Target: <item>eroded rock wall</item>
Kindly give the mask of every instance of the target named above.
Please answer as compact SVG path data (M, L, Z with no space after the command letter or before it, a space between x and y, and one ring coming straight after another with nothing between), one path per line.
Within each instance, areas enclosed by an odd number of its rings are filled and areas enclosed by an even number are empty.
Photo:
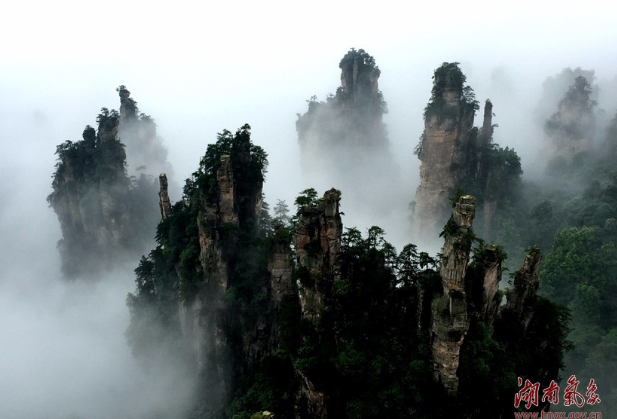
M447 220L450 212L450 201L461 181L475 173L477 129L473 127L475 114L475 108L468 103L463 95L463 81L459 80L462 74L456 65L435 74L433 96L425 114L425 129L418 151L418 156L421 161L420 172L420 185L416 193L415 202L414 221L416 233L423 237L435 237Z
M336 260L341 245L342 223L339 211L340 192L334 189L326 192L315 208L309 207L301 209L301 215L295 237L296 260L298 269L300 273L299 287L302 317L317 326L320 318L323 302L330 290L334 279L340 275Z
M458 379L457 374L460 350L469 327L469 323L465 285L465 278L471 245L471 240L473 233L472 224L475 213L475 198L469 195L460 197L452 211L452 216L444 230L444 237L445 241L443 246L440 273L442 279L443 293L435 298L432 305L432 356L435 367L435 379L442 382L449 394L456 395L458 388Z
M168 184L167 177L165 173L161 173L159 176L159 183L160 187L159 196L159 205L161 213L161 219L163 220L167 218L171 213L171 203L168 191Z
M501 300L498 296L499 285L502 275L502 252L498 246L492 244L487 247L484 255L482 276L483 280L482 285L482 304L480 310L481 319L489 325L493 323L496 318Z
M204 384L213 404L219 407L223 405L229 389L230 366L229 327L229 312L223 296L227 290L234 260L233 248L238 242L233 230L239 226L238 208L230 156L224 155L217 173L218 195L213 199L204 196L196 221L199 233L199 258L203 279L196 293L192 298L181 301L180 311L183 333L188 345L193 349L199 375L204 377Z
M532 309L539 285L538 277L540 270L542 257L540 248L534 245L526 255L521 269L515 273L514 280L514 287L508 295L507 300L506 308L513 310L516 314L521 324L526 329L534 314Z
M53 191L47 199L58 216L63 237L58 246L62 259L62 269L66 277L95 276L130 259L137 258L146 252L153 243L152 233L158 221L156 202L152 194L158 187L156 178L142 171L134 176L127 175L127 162L134 163L128 156L137 159L142 151L136 144L127 146L122 140L130 126L142 125L146 122L136 116L136 103L128 97L128 91L119 89L121 101L121 113L103 107L97 118L98 129L87 126L82 135L82 141L75 142L67 141L57 147L58 162L52 184Z
M67 277L95 274L112 266L116 260L123 260L122 253L135 251L130 235L134 233L131 214L129 210L129 181L124 171L125 157L123 146L119 141L117 133L118 121L116 115L99 117L98 133L88 125L82 135L83 140L75 143L68 142L58 147L59 160L53 182L53 191L48 200L58 217L63 236L58 245L61 254L63 271Z

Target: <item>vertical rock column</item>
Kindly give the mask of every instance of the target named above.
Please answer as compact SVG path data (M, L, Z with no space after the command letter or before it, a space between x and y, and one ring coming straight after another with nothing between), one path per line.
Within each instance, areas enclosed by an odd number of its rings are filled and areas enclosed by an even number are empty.
M295 244L298 272L300 272L298 285L302 318L308 320L316 331L320 334L320 320L325 301L331 294L333 281L340 276L340 272L337 258L340 251L342 230L342 223L339 211L340 192L334 188L325 193L316 206L303 208L294 240ZM307 376L296 370L300 381L300 387L296 396L296 406L306 405L306 412L296 411L296 418L309 417L317 419L323 419L327 418L326 397Z
M221 157L221 165L217 172L218 196L203 198L197 219L200 251L199 258L204 279L194 297L181 302L180 313L183 334L196 359L198 373L205 378L205 392L209 394L213 409L222 407L227 396L229 381L228 339L226 333L227 315L224 294L228 287L230 259L234 256L226 252L226 248L233 247L236 237L228 231L229 237L223 238L222 233L224 229L231 230L239 225L231 160L227 154Z
M159 176L159 183L160 187L159 198L159 204L161 213L161 217L164 221L171 213L171 204L168 192L168 182L167 177L165 173L161 173Z
M420 172L420 185L416 191L414 221L416 233L425 239L434 237L448 217L450 199L460 182L476 169L469 164L475 159L474 149L478 130L473 128L475 111L473 105L465 101L463 95L462 73L458 67L451 65L444 70L436 72L434 78L433 98L425 112L425 129L418 155L421 161Z
M324 301L332 282L338 273L336 262L336 256L340 250L342 230L342 223L339 211L340 192L335 189L331 189L325 193L323 198L319 202L316 208L307 207L302 210L299 224L296 232L295 241L297 265L301 274L299 288L302 313L303 318L307 319L317 326Z
M500 302L500 299L496 297L502 274L502 256L501 251L497 245L490 244L485 251L483 272L482 295L482 304L481 315L483 320L488 324L492 324L496 318Z
M539 247L535 246L530 249L525 258L522 268L514 274L514 288L508 294L506 308L511 309L515 312L522 326L526 330L534 314L533 305L539 285L538 277L540 270L542 255Z
M278 225L275 229L275 239L274 244L269 256L268 265L268 271L270 274L270 294L274 305L274 309L277 314L271 328L270 339L270 349L273 350L281 346L280 316L281 308L284 298L297 297L297 289L293 283L292 276L293 271L292 258L289 236L280 233L286 228Z
M445 242L443 247L440 274L442 278L443 294L434 300L432 306L432 352L435 369L436 380L441 381L449 394L456 394L458 387L458 381L457 372L459 364L459 354L465 336L469 328L469 323L465 290L465 278L473 234L472 223L475 213L476 202L473 196L466 195L459 198L452 212L452 216L444 229Z
M590 151L595 133L596 123L594 110L596 103L591 98L592 89L587 79L579 75L564 97L559 103L557 112L545 123L544 130L546 135L545 143L553 157L565 160L568 164L572 162L576 154Z

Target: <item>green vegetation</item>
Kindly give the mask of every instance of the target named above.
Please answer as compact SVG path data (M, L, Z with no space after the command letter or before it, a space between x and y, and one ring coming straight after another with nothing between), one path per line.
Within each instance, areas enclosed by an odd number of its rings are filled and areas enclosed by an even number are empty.
M568 199L569 216L562 218L566 204L554 199L567 193L538 194L539 186L522 185L520 159L513 150L493 144L479 148L472 175L464 179L457 194L474 193L480 205L495 202L494 235L506 239L503 247L486 244L471 232L462 233L451 219L441 236L457 236L462 251L473 247L463 290L444 294L439 261L410 243L399 253L385 239L385 231L373 225L365 235L353 227L343 233L333 269L319 271L319 262L302 267L293 252L307 251L312 261L321 261L322 244L315 234L321 227L323 202L314 188L303 190L294 203L298 212L290 218L286 202L278 201L271 217L266 204L258 212L267 161L267 153L250 141L250 128L247 124L234 134L225 130L208 149L193 177L186 182L183 198L173 206L171 215L160 223L157 232L158 247L142 259L136 271L137 291L126 300L131 310L131 326L126 333L136 355L152 358L153 351L189 358L181 344L177 308L199 297L206 303L202 315L222 330L225 342L226 397L220 409L205 409L205 396L193 419L228 418L243 419L270 417L310 416L306 393L324 394L323 407L331 418L457 418L506 417L512 410L512 398L518 390L517 376L546 385L559 374L571 345L568 339L570 312L574 314L573 326L587 319L595 326L569 338L599 351L597 357L581 347L571 354L591 369L610 357L617 342L617 331L610 319L616 317L609 297L614 288L615 220L588 227L578 227L559 233L553 253L548 255L542 273L543 296L529 299L526 308L527 324L514 309L502 307L495 316L487 318L483 293L486 268L498 262L519 264L530 237L543 236L574 218L598 224L616 199L614 181L604 180L581 192L583 199ZM458 396L447 395L442 385L435 382L432 355L432 317L450 315L449 300L465 301L470 326L461 349ZM476 112L477 103L456 63L438 68L434 92L425 117L438 110L445 90L455 87L460 94L462 108ZM286 294L275 303L268 264L275 253L292 259L293 275ZM319 113L319 109L344 98L342 91L325 103L309 100L309 111L297 121L299 127ZM352 50L340 63L343 68L356 58L373 71L379 71L363 51ZM309 291L318 294L317 316L309 317L303 311ZM296 249L290 248L297 227L306 228L309 241ZM233 194L233 216L223 222L223 194ZM233 192L220 189L224 179L232 179ZM221 285L219 262L225 263L226 285ZM507 292L499 291L491 303L498 307ZM453 338L463 337L461 330L449 331ZM205 388L218 384L204 376ZM305 226L307 217L317 220L315 225ZM614 380L608 373L602 378L606 384ZM214 251L208 253L204 243L212 243Z
M614 146L615 120L607 132L601 155L591 151L582 152L574 156L571 162L557 157L548 164L545 176L539 181L520 184L519 200L511 201L511 209L498 216L499 234L508 252L516 257L528 246L538 244L546 254L540 273L540 295L566 307L572 314L570 338L575 348L565 358L565 378L574 373L586 385L592 377L602 391L602 412L610 413L617 410L617 383L609 372L617 368L617 361L607 348L614 348L614 337L617 324L615 315L617 308L613 297L617 288L617 277L614 273L617 265L617 223L615 219L617 212L617 172L614 168ZM586 78L579 76L560 102L560 108L584 105L589 113L596 102L589 100L592 93ZM590 135L589 129L594 129L585 122L574 126L564 126L554 115L546 124L545 128L557 141L572 135L579 136ZM590 406L586 411L594 411L595 406ZM531 352L530 357L539 355Z
M204 396L193 414L194 419L227 418L248 419L274 413L276 417L309 416L307 399L299 395L307 379L315 392L326 394L324 406L329 416L340 418L403 418L466 417L471 414L490 418L510 409L518 375L540 380L539 365L549 365L549 374L556 374L568 345L564 338L568 312L541 298L534 302L535 313L529 330L522 330L511 313L505 311L491 327L481 316L483 270L490 256L503 261L506 255L501 247L489 247L470 233L461 238L465 250L476 244L463 291L452 292L450 298L466 299L472 324L461 353L461 391L457 399L447 395L442 385L434 381L431 334L432 301L444 294L437 260L410 243L399 253L385 238L384 230L373 225L365 235L351 227L342 236L334 270L316 273L313 266L293 265L292 283L279 303L274 303L267 264L275 250L292 256L291 240L301 222L311 240L303 247L319 261L322 249L312 229L319 228L324 203L313 188L303 190L295 201L297 214L290 218L285 201L278 201L272 218L264 209L256 221L256 197L260 197L267 159L266 152L251 143L248 125L233 133L223 131L201 160L199 170L186 182L183 199L173 206L171 215L160 223L157 232L158 245L135 269L137 290L126 299L131 311L131 325L126 334L137 356L156 363L168 356L191 363L191 353L182 343L177 311L180 303L188 304L198 295L202 302L216 306L220 317L206 317L221 327L226 340L227 394L219 409ZM222 209L221 196L229 191L219 189L228 174L233 180L236 222L220 222L219 218L206 216ZM220 288L215 258L204 263L200 241L212 240L227 268L227 286ZM308 289L320 294L319 316L312 319L303 317L300 298ZM540 327L552 327L548 349ZM451 235L461 233L449 223L443 231ZM527 344L535 347L533 357L522 354ZM204 388L219 384L204 376ZM305 226L307 218L318 223L314 226ZM490 403L481 402L489 394ZM255 332L265 326L263 335ZM483 395L470 389L482 389Z
M597 105L596 101L589 99L593 91L589 82L584 76L577 76L575 81L558 105L560 110L576 111L579 118L572 120L570 118L562 119L560 112L555 113L551 118L547 120L544 127L546 132L558 140L563 137L570 139L578 139L589 135L593 136L593 132L589 130L594 128L588 124L580 120L581 116L593 116L593 108Z
M479 240L465 281L472 326L465 339L460 367L461 393L457 399L448 398L440 384L434 382L431 362L430 313L431 301L443 292L437 261L410 244L399 253L385 239L383 229L373 226L363 236L359 230L350 227L343 235L338 262L339 275L322 291L325 299L317 325L302 319L297 300L289 306L287 327L292 327L292 343L274 354L277 370L262 365L250 375L250 391L235 401L242 405L245 413L234 417L248 417L249 413L263 408L286 414L299 406L293 397L294 375L287 360L291 359L293 368L308 378L317 390L328 395L328 414L342 418L465 417L469 414L491 417L510 411L512 396L518 391L516 378L521 375L537 381L557 374L569 344L566 339L568 311L540 298L533 302L535 315L526 332L507 310L492 327L480 319L482 295L483 268L487 262L487 246ZM316 192L309 188L296 201L299 211L315 208ZM311 288L315 285L307 268L299 266L293 276L302 286ZM502 261L507 258L502 247L491 247L495 260ZM550 328L550 336L537 329ZM526 349L527 345L535 346L531 352Z
M427 122L432 116L437 116L440 121L447 119L451 120L455 120L470 112L475 113L479 108L479 102L475 99L475 95L471 87L465 85L466 77L460 69L458 63L450 63L444 62L435 72L433 76L433 87L430 100L424 111L424 118ZM452 101L451 97L446 96L446 93L455 99L454 103L447 103Z
M615 336L617 332L617 303L614 298L617 287L617 220L609 219L603 227L572 227L561 230L557 233L552 251L547 255L541 274L541 293L568 307L572 313L572 324L573 330L570 337L576 347L567 358L567 373L576 374L582 381L594 378L602 394L603 408L611 410L617 408L617 384L611 371L617 360L609 348L615 348Z
M150 241L160 213L155 200L159 182L151 176L141 174L138 178L126 176L125 145L116 139L114 133L119 123L118 111L103 108L97 118L98 132L90 126L86 126L82 140L77 142L67 141L57 146L56 153L58 159L52 179L52 191L47 200L58 216L62 227L63 237L58 246L61 252L63 273L68 277L91 275L106 269L110 261L138 256Z
M371 227L364 238L358 229L350 228L343 234L340 256L340 278L334 279L323 308L319 323L313 328L304 324L300 348L291 354L296 367L312 381L317 388L329 395L328 412L335 417L347 418L398 417L432 417L439 409L437 401L444 393L432 380L432 370L429 359L429 342L426 335L418 330L414 306L417 302L419 287L426 287L428 291L441 282L436 270L437 262L425 253L418 253L414 245L406 246L398 256L395 250L384 238L384 231L378 227Z
M475 113L480 107L471 87L465 85L466 78L459 67L459 63L444 63L434 71L432 93L424 112L425 128L414 151L423 161L428 129L433 126L435 117L442 130L458 130L450 170L456 186L453 202L453 206L460 195L465 194L473 195L476 199L477 205L476 230L489 241L510 242L513 238L506 236L518 220L520 212L514 210L521 200L522 188L522 171L520 158L514 150L508 147L503 148L492 141L492 133L496 125L489 125L489 120L484 121L486 125L480 130L472 126ZM518 260L522 258L524 246L517 243L517 250L510 249ZM486 106L492 106L489 100Z
M177 337L180 332L177 311L180 303L189 305L199 291L208 305L224 301L216 318L228 341L227 354L217 354L225 367L225 374L230 376L229 390L246 394L229 405L230 417L237 410L249 406L251 412L271 408L272 397L261 395L253 397L250 388L256 382L269 381L271 371L285 371L285 359L275 355L250 363L242 360L243 336L252 333L257 322L263 320L269 324L273 313L267 294L268 275L267 268L269 250L278 242L289 243L290 236L284 225L273 226L268 211L256 213L267 166L267 153L250 141L250 126L244 125L234 134L226 130L219 134L216 143L209 145L197 171L185 182L183 198L172 206L171 215L160 222L156 236L158 246L142 259L136 270L136 292L128 296L127 300L131 313L131 325L126 334L134 352L139 358L152 359L152 348L174 359L183 357L190 363L190 351ZM220 260L228 266L227 287L219 288L218 269L211 265L217 261L211 258L205 266L201 259L200 235L209 240L221 249ZM237 224L231 217L228 223L210 215L221 211L219 197L221 193L219 179L231 180L233 206L227 209L237 215ZM279 220L288 219L284 203L277 206ZM217 410L214 403L201 417L211 417ZM221 386L213 381L216 377L206 377L204 386ZM292 310L295 306L293 302L285 302L284 306ZM210 402L206 399L201 401L206 406ZM263 363L266 373L259 368Z
M356 50L355 48L351 48L341 60L338 67L342 68L352 66L357 62L361 67L365 67L374 72L378 75L382 74L381 73L373 57L371 56L362 49Z

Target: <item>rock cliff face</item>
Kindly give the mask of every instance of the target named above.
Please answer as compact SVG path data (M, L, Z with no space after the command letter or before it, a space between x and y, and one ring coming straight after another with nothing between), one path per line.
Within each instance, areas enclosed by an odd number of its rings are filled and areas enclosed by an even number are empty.
M473 126L475 114L479 107L472 89L464 84L466 79L456 63L445 63L435 71L432 94L424 114L425 128L415 152L421 161L420 172L421 181L416 193L413 216L414 232L429 244L435 244L434 239L449 216L449 202L459 191L473 191L478 202L479 222L477 229L484 237L494 237L493 218L498 209L498 203L505 198L514 199L522 172L519 159L515 152L507 147L503 149L493 142L493 105L490 100L485 101L483 122L480 129Z
M125 144L121 142L120 133L129 117L114 110L103 108L97 118L98 131L88 125L83 133L83 140L76 142L67 141L57 147L58 161L52 184L53 191L47 199L58 216L63 236L59 243L63 271L67 277L95 275L128 259L138 257L152 244L152 232L158 220L155 201L152 197L152 191L156 189L156 180L151 176L128 177L126 171L126 159ZM126 105L121 108L130 113Z
M312 326L314 332L318 334L332 332L322 330L321 317L328 298L332 298L333 287L334 281L340 278L340 268L338 264L343 228L339 211L340 193L337 189L331 189L318 201L316 206L305 206L299 210L300 218L294 236L294 241L296 252L296 265L299 278L298 287L301 312L301 318L309 322ZM307 417L321 419L328 418L327 399L323 389L318 389L308 376L297 370L299 388L296 398L296 419Z
M476 202L472 196L461 196L452 211L452 216L443 231L444 241L440 271L442 291L434 296L431 313L432 359L435 369L435 380L441 382L450 396L458 397L469 389L459 389L460 367L468 369L470 365L461 365L464 345L473 343L478 338L477 331L480 323L486 326L494 325L495 333L500 336L508 336L517 330L520 335L516 344L522 347L532 339L539 339L545 346L549 337L534 336L527 331L548 320L537 315L538 302L536 295L541 255L539 247L532 248L526 256L522 268L515 274L514 287L509 293L506 306L500 310L501 296L499 288L502 272L501 265L504 255L500 247L493 244L475 248L473 261L470 265L471 246L475 238L472 227ZM557 370L547 367L533 372L534 376L550 381L557 376ZM507 321L503 321L503 311L507 311ZM535 325L531 328L530 323L536 321ZM466 362L474 362L468 358Z
M84 131L82 141L74 143L68 142L58 146L57 153L59 157L52 185L53 191L48 198L50 205L57 214L63 236L58 245L61 255L63 271L68 278L100 272L116 260L122 260L122 252L137 250L133 238L133 220L129 209L130 201L129 181L124 172L125 156L123 146L117 139L117 116L112 114L99 117L99 126L98 135L89 125Z
M339 212L340 191L332 189L326 192L315 208L307 207L301 209L301 215L295 236L296 262L300 272L299 287L302 317L315 325L318 324L325 296L331 291L333 281L341 274L336 262L337 256L340 250L342 230L342 224Z
M570 163L577 154L590 150L595 133L595 118L594 109L596 102L591 99L592 89L587 79L582 76L578 76L573 84L558 105L558 109L545 124L544 128L546 136L545 141L547 147L553 158L560 158Z
M498 246L492 244L487 247L484 261L482 277L482 303L480 313L482 320L488 324L492 324L496 318L501 300L498 296L499 285L502 275L502 261L501 252Z
M161 213L161 220L167 218L171 213L171 202L169 197L168 188L168 184L167 177L165 173L161 173L159 176L159 183L160 187L159 196L159 205Z
M118 134L121 140L127 147L127 160L129 164L128 173L137 176L141 173L147 173L154 174L163 172L173 177L173 170L167 160L167 150L164 146L162 140L157 134L156 124L152 118L144 113L140 113L137 103L134 99L130 97L130 92L124 85L117 88L120 98L120 123L118 129Z
M465 288L465 279L473 235L472 224L475 213L475 198L471 196L463 196L458 200L452 212L452 216L444 230L444 237L445 241L442 252L442 261L440 269L440 274L442 279L443 293L433 301L432 312L432 354L436 369L436 379L443 383L449 394L456 395L458 388L457 370L459 365L459 355L462 344L469 327L468 309Z
M211 411L219 411L224 408L238 379L238 371L246 368L280 347L282 340L278 318L287 298L298 294L292 279L292 258L289 238L282 233L269 249L258 237L262 200L263 171L265 155L250 143L249 128L247 124L234 135L227 131L220 135L219 141L204 157L199 175L185 192L190 191L183 201L171 206L165 186L164 175L161 175L160 207L164 225L168 226L160 240L170 248L179 236L166 236L168 231L175 231L180 235L188 233L187 240L178 250L177 259L173 260L180 297L177 301L181 332L196 375L200 377L200 391L203 395L202 401Z
M236 245L238 240L234 231L239 226L238 199L234 186L232 163L229 155L223 155L220 160L220 166L216 173L218 195L213 200L206 197L202 200L197 219L199 239L199 260L201 267L202 279L193 298L186 299L180 303L181 322L185 339L193 349L199 375L205 378L205 390L210 396L209 402L216 408L220 408L224 403L230 384L230 352L228 331L230 327L229 308L224 299L236 261L232 249ZM261 195L261 189L254 192Z
M277 226L275 229L275 239L268 258L269 290L272 299L274 315L271 326L271 330L268 345L268 350L273 351L279 348L283 345L283 332L280 328L285 327L280 324L281 312L285 309L290 300L296 301L292 298L298 295L297 285L293 280L293 273L294 269L293 260L293 256L287 232L284 226Z
M514 280L514 288L508 295L506 307L514 311L518 320L526 331L534 313L531 308L536 297L539 285L538 276L540 271L541 259L542 256L539 247L533 246L525 257L524 263L521 269L515 273Z
M236 192L231 157L225 154L217 171L216 198L202 201L197 223L199 227L199 259L203 276L194 297L180 302L179 311L183 336L195 360L199 376L203 377L203 390L212 409L222 408L229 395L234 374L230 367L234 364L249 365L280 349L285 338L281 329L280 316L288 304L299 297L300 316L312 325L313 330L319 333L320 316L326 299L331 297L333 282L338 275L337 260L341 245L342 225L339 210L340 192L334 189L326 192L316 205L303 208L293 240L296 251L296 270L300 272L297 285L292 279L294 268L289 238L284 232L274 238L267 259L267 281L256 291L266 296L266 306L252 319L252 326L243 330L238 337L242 343L239 349L234 341L234 319L237 315L224 296L236 288L239 276L240 255L245 255L242 240L236 229L246 221L240 214L241 201L252 201ZM296 370L296 417L327 418L327 405L325 393L300 371ZM242 354L241 359L233 359L232 354L238 354L238 349ZM256 195L261 195L261 189L252 191ZM254 223L257 218L255 212L251 218ZM161 193L161 206L165 202Z
M470 97L465 95L465 77L456 64L445 64L435 71L434 84L431 100L425 111L425 130L416 151L421 162L420 171L421 183L416 193L414 219L417 232L421 235L435 236L449 217L449 201L462 181L475 172L477 129L473 127L477 103Z

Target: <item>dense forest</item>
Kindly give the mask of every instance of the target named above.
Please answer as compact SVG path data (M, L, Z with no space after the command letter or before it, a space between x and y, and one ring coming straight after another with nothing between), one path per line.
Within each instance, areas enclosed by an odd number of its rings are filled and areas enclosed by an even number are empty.
M158 227L158 247L137 267L138 291L128 297L133 321L129 334L136 356L148 357L153 348L174 357L184 356L202 375L200 406L193 414L194 418L224 417L249 418L257 412L273 412L280 417L440 417L451 414L482 417L512 410L511 401L517 390L515 377L523 375L547 385L556 378L568 343L566 339L567 310L535 295L537 273L524 266L517 275L516 290L523 290L524 299L513 291L505 308L497 309L504 294L495 287L490 296L484 295L483 286L490 271L496 284L501 278L501 263L505 255L500 247L486 245L474 236L471 226L455 222L460 206L473 213L476 207L461 197L443 234L446 241L443 254L434 259L410 243L399 253L384 238L385 231L374 226L364 235L354 227L343 231L338 205L342 193L331 189L319 200L316 190L305 190L296 200L296 213L290 218L281 202L273 218L257 204L267 160L264 151L251 143L248 125L234 133L223 132L201 160L200 168L186 184L183 197ZM436 350L432 334L443 333L462 343L461 333L466 334L460 353L459 386L444 388L434 377L433 357ZM179 304L189 310L200 306L198 334L214 333L216 342L196 342L187 330L188 318L171 323ZM451 327L449 302L463 299L465 332ZM448 282L448 258L462 258L462 282L458 290ZM433 316L443 316L442 331L433 330ZM491 403L479 402L487 397L472 388L491 393ZM527 257L539 261L539 251L533 248ZM233 179L233 196L229 195L229 179ZM184 334L184 339L166 339ZM530 353L526 348L544 348Z
M253 142L248 123L233 132L224 129L209 146L179 197L169 196L167 175L149 176L147 170L170 171L153 119L139 112L126 87L119 86L120 112L103 108L97 119L98 131L87 125L82 141L61 143L49 201L59 217L63 235L59 245L67 278L104 270L113 262L141 259L135 269L135 290L126 297L131 319L126 335L134 356L146 370L157 375L160 365L173 365L196 389L181 417L186 419L333 418L502 418L519 411L569 410L576 407L553 406L543 398L532 404L512 404L527 380L543 389L577 375L582 390L592 378L597 384L602 403L575 409L609 414L617 409L617 329L614 293L617 289L617 172L611 162L617 157L617 115L605 132L597 127L593 72L563 71L568 87L542 122L547 165L540 179L524 179L520 157L512 148L495 143L500 131L492 120L494 103L485 100L481 127L474 127L474 119L481 106L458 63L444 63L435 70L424 116L425 128L414 151L421 162L420 184L412 206L411 241L438 242L441 250L433 255L410 243L398 250L386 240L386 231L375 225L364 231L344 226L340 206L349 192L345 188L323 191L311 188L300 191L292 207L280 199L271 210L262 193L268 166L268 152ZM311 97L306 114L298 115L296 126L304 167L320 168L310 162L321 152L329 162L361 155L379 165L391 156L383 115L388 109L377 82L381 72L368 52L352 49L340 60L341 87L323 103ZM348 179L377 175L365 171L341 181L348 188ZM333 184L338 184L336 170L327 170ZM139 166L129 177L126 162Z

